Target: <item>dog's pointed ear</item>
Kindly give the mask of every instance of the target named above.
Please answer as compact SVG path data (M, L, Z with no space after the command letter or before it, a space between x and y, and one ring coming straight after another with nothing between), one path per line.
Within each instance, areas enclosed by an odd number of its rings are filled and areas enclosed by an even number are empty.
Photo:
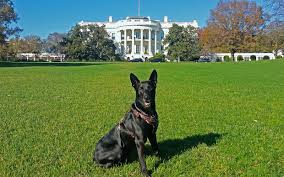
M130 75L130 79L133 87L136 88L137 86L140 82L138 78L132 73Z
M155 70L153 70L149 79L151 81L156 85L157 83L157 71Z

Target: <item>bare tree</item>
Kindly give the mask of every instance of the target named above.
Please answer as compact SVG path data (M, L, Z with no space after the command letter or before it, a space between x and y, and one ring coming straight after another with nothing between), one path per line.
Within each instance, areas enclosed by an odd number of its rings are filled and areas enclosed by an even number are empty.
M221 0L215 9L211 10L211 14L209 19L207 23L207 27L201 31L200 36L201 41L202 45L210 49L215 52L224 51L228 51L231 53L231 57L235 60L234 54L238 51L247 51L250 43L255 43L256 39L255 38L256 35L261 32L265 23L265 17L262 8L256 4L256 2L245 0Z
M265 0L265 8L264 8L269 15L270 19L265 32L267 37L267 43L269 48L274 51L275 56L277 56L279 52L284 50L284 0Z
M270 14L271 20L272 22L281 23L283 26L284 18L284 0L265 0L265 7L266 11Z

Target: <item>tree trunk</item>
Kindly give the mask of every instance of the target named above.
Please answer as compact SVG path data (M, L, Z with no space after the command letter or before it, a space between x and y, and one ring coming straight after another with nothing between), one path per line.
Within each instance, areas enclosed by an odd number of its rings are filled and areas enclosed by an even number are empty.
M234 63L235 62L236 62L235 58L235 54L236 50L235 49L231 49L231 57Z
M231 51L231 56L233 63L235 60L234 53L232 52Z

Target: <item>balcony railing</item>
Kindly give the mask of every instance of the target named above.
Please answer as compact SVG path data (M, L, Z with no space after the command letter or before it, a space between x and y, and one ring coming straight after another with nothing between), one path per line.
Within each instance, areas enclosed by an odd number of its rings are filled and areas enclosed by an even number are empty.
M141 36L134 36L134 40L141 40ZM149 40L149 36L143 36L143 40ZM132 36L127 36L126 39L128 40L132 40ZM126 38L123 36L121 36L121 40L124 40ZM153 40L156 38L152 37L150 38ZM158 39L158 38L157 37L157 39Z

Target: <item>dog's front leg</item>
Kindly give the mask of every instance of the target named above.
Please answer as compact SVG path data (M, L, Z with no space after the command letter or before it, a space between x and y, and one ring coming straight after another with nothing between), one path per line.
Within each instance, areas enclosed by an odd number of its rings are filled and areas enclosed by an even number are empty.
M158 156L159 155L159 151L156 135L156 133L152 133L148 138L150 142L150 143L155 155Z
M135 140L135 142L138 154L140 164L140 168L143 175L146 176L150 176L147 170L147 168L144 156L144 143L143 138L136 137Z

